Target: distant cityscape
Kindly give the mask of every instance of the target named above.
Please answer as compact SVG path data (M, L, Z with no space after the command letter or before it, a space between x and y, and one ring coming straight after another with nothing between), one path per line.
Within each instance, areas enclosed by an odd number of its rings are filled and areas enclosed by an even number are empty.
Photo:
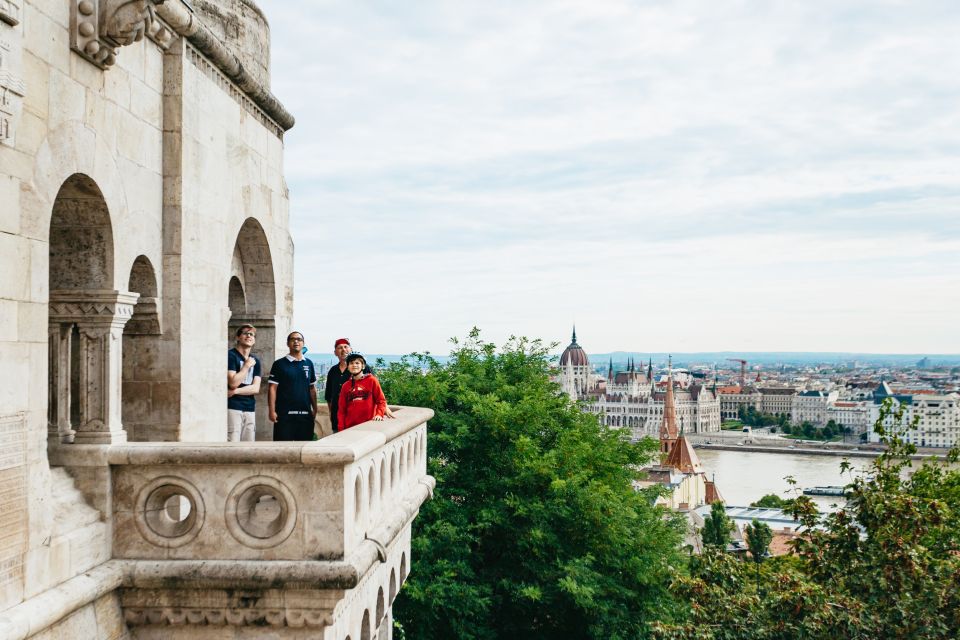
M670 359L669 355L628 353L588 355L577 341L575 329L570 343L560 356L555 379L572 399L582 402L585 410L600 415L606 425L630 428L636 438L658 435L662 421L669 369L671 373L679 429L689 435L719 432L732 421L751 422L773 431L806 433L871 442L878 441L871 428L878 418L883 400L890 398L906 405L905 422L913 426L902 434L907 441L922 447L946 448L960 444L960 357L947 355L923 356L859 355L848 360L832 353L834 362L825 362L814 356L830 354L771 354L741 353L686 354Z

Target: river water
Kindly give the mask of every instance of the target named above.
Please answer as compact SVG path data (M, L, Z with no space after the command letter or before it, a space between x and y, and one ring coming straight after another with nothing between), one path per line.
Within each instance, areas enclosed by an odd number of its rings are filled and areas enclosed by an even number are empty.
M842 485L849 483L852 478L850 472L841 474L840 465L844 458L840 456L827 456L704 449L697 449L697 453L706 470L708 478L714 478L727 506L746 506L767 494L774 493L784 498L795 497L799 490L815 486ZM811 496L821 509L825 510L844 499L835 497ZM856 469L863 469L871 463L871 458L850 458L849 462ZM798 483L793 488L786 480L786 476L792 476Z

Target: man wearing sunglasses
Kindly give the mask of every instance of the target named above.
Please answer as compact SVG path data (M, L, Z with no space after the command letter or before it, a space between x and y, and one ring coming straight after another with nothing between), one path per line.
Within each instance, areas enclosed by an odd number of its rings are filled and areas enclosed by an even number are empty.
M256 406L255 395L260 392L261 374L261 364L258 358L250 353L255 342L256 328L246 323L236 330L236 346L228 351L228 420L227 441L254 441L256 432L255 410Z
M270 371L268 394L269 418L274 424L273 441L303 441L312 440L314 432L314 420L317 410L317 393L315 384L317 380L313 362L303 356L304 338L301 332L293 331L287 337L288 355L275 361Z

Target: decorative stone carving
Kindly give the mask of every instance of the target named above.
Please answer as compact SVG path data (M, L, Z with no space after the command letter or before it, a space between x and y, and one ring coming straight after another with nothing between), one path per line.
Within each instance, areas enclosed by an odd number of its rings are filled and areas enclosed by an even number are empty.
M25 93L25 88L21 75L21 37L19 23L20 12L19 5L12 0L0 0L0 144L14 146L16 127L22 108L22 104Z
M130 626L161 625L252 626L263 627L320 628L333 624L332 616L324 611L305 609L259 609L155 607L144 607L140 608L124 607L125 622Z
M72 332L75 325L79 334L79 372L68 372L65 378L59 369L52 378L57 381L57 406L71 407L72 399L70 390L75 377L79 383L75 390L79 407L79 424L70 426L75 429L74 442L88 444L113 444L126 442L126 434L122 427L120 413L122 361L121 347L123 327L133 314L133 307L140 294L107 290L51 290L49 319L52 333L54 327ZM60 424L58 411L58 432L62 441L65 428ZM68 354L72 347L66 346Z
M7 607L19 601L23 592L24 558L27 547L28 515L27 508L27 447L28 435L27 424L23 414L0 416L0 529L4 534L0 539L0 607Z
M116 63L117 48L139 42L145 35L166 51L176 36L172 30L156 17L154 0L71 0L71 48L80 55L99 67L106 69Z
M140 41L149 30L152 24L156 19L152 3L148 0L103 0L103 13L102 34L120 46L125 46Z
M294 529L297 517L296 500L289 488L281 480L261 475L247 478L234 487L227 498L225 513L226 526L231 535L241 544L254 548L264 549L276 546L288 538Z
M142 488L137 497L135 516L136 526L145 539L157 546L167 548L175 548L188 543L195 538L203 526L205 518L205 505L200 491L190 482L182 478L174 476L163 476L155 479Z
M20 18L20 7L18 2L14 0L0 0L0 21L4 22L12 26L19 24Z

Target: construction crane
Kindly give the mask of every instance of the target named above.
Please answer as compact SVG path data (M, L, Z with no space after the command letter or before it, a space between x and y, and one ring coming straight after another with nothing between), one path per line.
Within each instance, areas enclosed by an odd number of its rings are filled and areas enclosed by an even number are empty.
M739 380L740 386L742 391L745 385L745 380L746 366L748 361L743 359L729 358L726 360L730 361L739 362L740 364L740 373Z

